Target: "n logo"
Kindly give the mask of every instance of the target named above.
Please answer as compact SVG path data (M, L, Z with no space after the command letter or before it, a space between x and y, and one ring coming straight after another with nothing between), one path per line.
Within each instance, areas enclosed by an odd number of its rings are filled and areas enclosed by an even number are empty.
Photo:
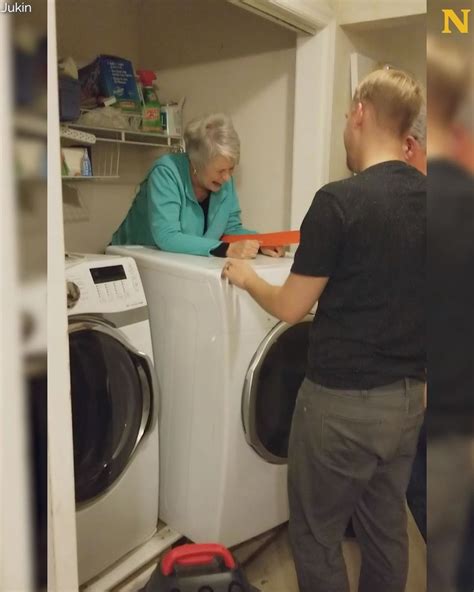
M458 16L454 10L450 9L442 9L444 16L444 27L441 33L451 34L450 24L452 23L460 33L467 34L469 31L469 14L471 11L471 9L461 9L462 19Z

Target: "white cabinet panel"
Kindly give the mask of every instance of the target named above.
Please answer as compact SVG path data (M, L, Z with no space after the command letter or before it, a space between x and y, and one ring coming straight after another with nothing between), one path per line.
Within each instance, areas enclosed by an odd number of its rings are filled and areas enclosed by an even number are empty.
M396 1L392 0L331 0L331 3L337 15L338 24L345 25L360 23L374 23L378 21L383 21L387 19L408 17L421 14L425 14L427 10L427 5L426 0L400 0Z
M243 8L270 19L299 32L314 34L329 22L333 15L332 9L328 0L228 0L232 3Z

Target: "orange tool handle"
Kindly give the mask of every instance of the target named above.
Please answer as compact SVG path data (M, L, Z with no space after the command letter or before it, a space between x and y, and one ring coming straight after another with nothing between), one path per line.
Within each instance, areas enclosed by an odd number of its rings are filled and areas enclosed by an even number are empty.
M294 231L285 231L269 233L257 234L229 235L223 235L220 239L224 242L231 243L242 240L256 240L260 242L260 246L265 247L271 247L284 246L292 244L296 244L300 242L300 231L292 230Z

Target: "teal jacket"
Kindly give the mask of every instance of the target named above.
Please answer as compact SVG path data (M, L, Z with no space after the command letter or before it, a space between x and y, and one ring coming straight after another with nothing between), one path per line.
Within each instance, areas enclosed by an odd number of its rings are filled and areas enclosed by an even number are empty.
M168 154L156 160L145 178L142 182L128 214L112 238L111 245L135 245L156 246L165 251L207 256L216 247L221 243L220 238L223 234L249 234L254 232L243 227L241 221L241 213L236 192L232 178L223 185L218 192L211 193L208 214L208 226L204 234L204 213L195 196L191 181L188 154Z

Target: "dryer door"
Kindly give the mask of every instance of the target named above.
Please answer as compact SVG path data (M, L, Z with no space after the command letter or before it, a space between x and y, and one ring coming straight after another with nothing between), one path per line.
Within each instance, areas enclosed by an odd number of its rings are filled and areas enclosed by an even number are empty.
M150 360L131 345L120 330L99 318L89 319L75 317L69 324L70 367L73 429L75 488L76 504L84 503L104 493L121 475L132 458L144 434L155 420L152 408L152 396L155 391L154 371Z
M253 358L246 375L242 404L242 416L246 440L266 461L281 464L287 463L289 435L297 394L305 375L309 342L309 329L314 316L310 314L294 326L283 322L276 325L261 344Z

